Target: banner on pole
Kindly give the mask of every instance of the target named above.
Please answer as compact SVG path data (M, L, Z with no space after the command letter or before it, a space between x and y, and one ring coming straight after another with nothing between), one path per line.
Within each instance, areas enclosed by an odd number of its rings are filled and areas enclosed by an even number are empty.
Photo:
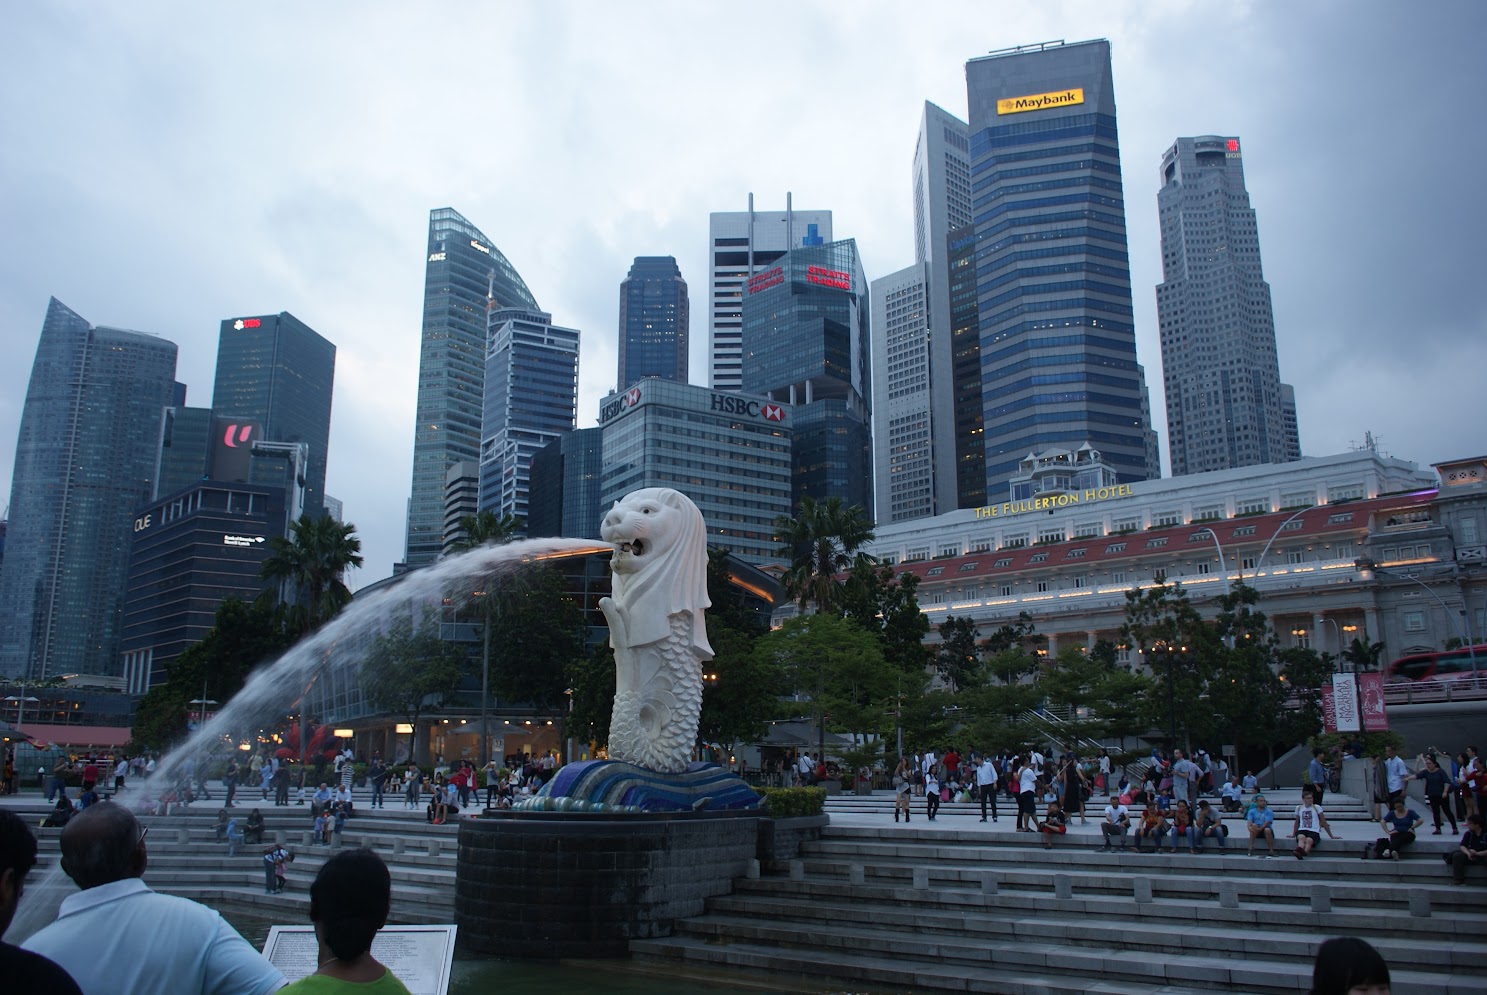
M1337 732L1354 732L1361 731L1357 684L1352 674L1334 674L1332 683L1336 728Z
M1387 731L1389 727L1387 718L1384 694L1384 676L1380 673L1357 674L1360 697L1363 730L1367 732Z
M1324 722L1324 732L1329 733L1337 732L1335 701L1332 687L1324 685L1322 689L1322 707Z

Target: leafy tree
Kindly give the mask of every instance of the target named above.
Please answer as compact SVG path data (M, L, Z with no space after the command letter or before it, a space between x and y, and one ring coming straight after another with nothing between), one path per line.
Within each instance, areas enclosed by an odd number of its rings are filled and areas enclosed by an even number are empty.
M1162 715L1170 736L1181 732L1186 740L1211 734L1213 721L1212 711L1199 705L1224 649L1216 627L1204 621L1179 583L1169 585L1163 581L1149 588L1128 590L1123 636L1142 651L1147 664L1158 681L1164 706L1152 697L1147 700L1153 716Z
M753 649L762 667L779 666L786 676L786 685L811 695L818 718L831 731L858 733L881 733L889 722L898 686L899 672L885 660L879 641L854 623L838 616L818 614L788 619L783 626L760 637Z
M1322 732L1324 723L1322 704L1323 688L1330 686L1335 669L1335 658L1306 647L1286 647L1277 653L1281 666L1280 677L1289 691L1280 695L1282 701L1292 692L1296 697L1296 706L1288 712L1285 731L1289 739L1304 741Z
M569 734L582 737L595 749L607 743L616 689L615 661L612 648L605 642L593 647L589 654L570 661L566 669L567 686L572 690L571 709L566 718Z
M314 632L344 607L352 597L344 582L346 568L362 566L361 543L354 533L355 526L326 516L315 518L305 515L290 525L290 538L276 536L269 539L270 554L261 565L260 574L263 579L279 582L282 601L289 606L287 625L296 636Z
M1004 683L983 685L963 690L959 696L963 726L956 737L982 750L993 750L1005 747L1018 748L1038 737L1038 729L1027 716L1042 700L1042 690L1034 683Z
M715 654L713 660L703 665L710 678L704 682L703 697L699 726L699 738L704 742L730 745L762 738L766 732L769 721L779 715L781 695L788 692L784 671L778 660L767 654L754 653L756 638L750 634L728 626L709 627L709 639Z
M484 510L473 516L466 516L461 519L460 526L465 535L456 545L457 549L464 550L491 544L504 544L519 535L523 527L522 520L508 513L498 517L492 510Z
M957 709L955 697L943 689L927 690L923 687L926 682L908 683L906 678L901 678L898 721L902 728L906 754L930 748L937 749L948 741L964 714L964 708Z
M984 672L989 678L993 678L1005 687L1022 683L1023 678L1035 672L1038 668L1038 658L1022 647L1011 647L992 653L985 661Z
M463 646L442 640L437 617L430 611L418 626L409 617L398 620L385 632L374 639L361 667L360 683L367 701L374 709L404 718L413 727L409 747L409 757L417 757L418 720L426 707L456 690L463 676L466 653Z
M550 565L533 565L503 579L503 583L486 598L494 603L491 616L491 674L499 698L554 712L564 703L567 686L566 675L571 664L587 656L585 620L581 607L566 590L562 574Z
M973 619L969 617L948 616L939 627L941 642L935 661L936 668L942 679L952 692L960 688L974 685L980 682L983 666L977 642L979 631Z
M844 615L878 637L886 659L901 671L918 676L925 673L932 660L932 654L924 642L931 625L917 603L918 577L911 573L896 574L893 567L858 561L853 567L843 591L841 610Z
M1039 684L1048 703L1066 710L1069 716L1066 724L1073 739L1096 738L1103 735L1105 726L1102 718L1091 717L1090 713L1103 701L1102 694L1106 680L1113 669L1080 648L1071 646L1060 651L1053 663L1040 675Z
M1014 649L1021 649L1033 644L1046 642L1046 638L1038 635L1033 618L1025 611L1021 611L1014 623L1002 624L983 644L985 653L992 656Z
M257 667L279 656L292 644L292 638L282 630L280 610L274 605L228 598L216 610L213 627L200 641L188 647L167 666L167 681L151 688L136 709L133 727L133 740L141 745L160 750L186 735L192 700L202 697L204 684L208 695L223 703L232 699Z
M873 527L861 505L845 506L840 498L834 496L821 503L806 495L801 499L796 517L781 515L775 521L782 542L781 555L790 558L791 565L784 577L785 588L803 610L808 604L814 604L818 612L833 611L840 602L842 583L836 578L855 564L871 560L861 548L874 539Z

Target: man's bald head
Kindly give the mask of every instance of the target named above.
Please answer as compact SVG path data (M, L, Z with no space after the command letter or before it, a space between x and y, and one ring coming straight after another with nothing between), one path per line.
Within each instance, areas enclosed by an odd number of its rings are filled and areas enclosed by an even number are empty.
M83 890L142 875L147 865L141 827L132 813L122 806L104 802L89 807L69 821L61 836L61 865L70 878Z

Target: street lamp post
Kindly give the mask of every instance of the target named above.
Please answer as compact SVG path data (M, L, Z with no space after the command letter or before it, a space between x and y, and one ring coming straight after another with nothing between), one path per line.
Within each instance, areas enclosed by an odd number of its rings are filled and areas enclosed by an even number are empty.
M1258 579L1260 569L1263 565L1266 556L1275 540L1288 524L1307 512L1313 510L1310 506L1298 510L1281 522L1263 548L1254 568L1254 575Z
M1199 532L1207 532L1213 540L1219 558L1220 572L1221 579L1227 580L1227 576L1226 563L1219 539L1214 529L1210 527L1205 527Z

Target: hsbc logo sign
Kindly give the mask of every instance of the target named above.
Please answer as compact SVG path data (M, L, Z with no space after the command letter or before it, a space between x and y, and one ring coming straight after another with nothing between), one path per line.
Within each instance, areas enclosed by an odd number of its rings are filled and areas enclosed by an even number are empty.
M620 413L639 404L643 394L638 386L631 388L617 399L608 403L601 408L600 419L601 423L608 421Z
M711 400L711 410L722 413L742 415L757 418L761 417L768 421L783 422L785 415L785 406L774 402L763 402L736 395L713 393Z

